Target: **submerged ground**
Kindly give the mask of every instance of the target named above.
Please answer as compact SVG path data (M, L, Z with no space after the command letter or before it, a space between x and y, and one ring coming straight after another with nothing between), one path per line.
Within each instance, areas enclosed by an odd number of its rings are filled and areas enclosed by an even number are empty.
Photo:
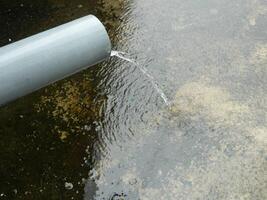
M165 2L158 0L71 1L57 0L25 1L13 1L0 4L0 44L4 45L8 43L87 14L95 14L106 24L114 45L114 49L125 51L153 75L170 100L172 106L166 107L150 82L133 64L113 58L101 64L10 104L0 109L0 199L106 199L110 200L127 199L155 200L178 199L192 200L221 199L260 200L267 199L267 74L267 3L263 0L192 0L188 1L170 0Z

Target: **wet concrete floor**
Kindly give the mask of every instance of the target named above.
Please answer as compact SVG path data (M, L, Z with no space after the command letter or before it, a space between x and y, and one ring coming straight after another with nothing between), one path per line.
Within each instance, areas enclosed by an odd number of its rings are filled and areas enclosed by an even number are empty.
M267 67L267 3L263 0L174 0L164 1L156 0L106 1L84 1L45 0L37 2L32 1L0 3L0 41L2 45L90 13L97 15L106 24L115 49L125 51L152 75L171 101L171 107L166 107L151 84L133 64L114 58L8 105L0 109L0 199L104 199L113 200L124 199L159 200L163 199L222 200L230 199L255 200L267 199Z

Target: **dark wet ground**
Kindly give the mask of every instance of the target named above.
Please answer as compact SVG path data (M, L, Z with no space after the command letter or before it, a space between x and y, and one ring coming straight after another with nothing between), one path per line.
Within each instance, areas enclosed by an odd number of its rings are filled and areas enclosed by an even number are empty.
M102 117L101 109L106 98L105 94L101 94L101 89L96 87L101 77L97 76L97 71L102 66L97 66L53 85L1 108L0 115L0 199L82 199L84 192L84 184L94 161L94 146L97 145L98 135L96 130ZM106 5L105 2L90 0L92 1L77 0L73 1L61 0L44 0L34 1L28 0L22 1L13 0L9 1L0 1L0 47L9 43L83 16L90 14L96 15L103 21L110 32L116 28L123 5L118 2L114 1L117 7ZM73 185L73 189L66 189L65 184Z
M116 200L120 199L163 200L204 200L208 199L217 200L260 200L267 199L267 124L267 37L266 33L267 21L267 5L265 0L191 0L187 1L177 0L164 1L159 0L107 1L80 1L49 0L37 2L32 1L0 3L0 39L1 45L14 41L62 23L90 13L98 16L105 24L113 41L115 49L129 52L131 57L148 70L166 93L171 102L171 107L167 108L147 78L132 64L113 58L108 61L8 105L0 109L0 199L101 199Z

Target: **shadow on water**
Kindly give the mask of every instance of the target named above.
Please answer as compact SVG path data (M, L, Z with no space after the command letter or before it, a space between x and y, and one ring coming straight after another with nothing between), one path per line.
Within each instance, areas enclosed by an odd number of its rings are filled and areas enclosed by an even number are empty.
M99 66L95 66L81 73L18 100L10 104L0 108L0 199L82 199L84 195L84 186L88 173L97 157L97 153L94 149L99 139L99 124L103 118L103 107L107 97L97 89L97 84L101 80L97 73ZM23 1L12 0L0 2L0 45L2 46L69 21L92 13L101 19L107 27L110 34L119 26L119 18L123 11L123 3L119 1L108 1L80 0L76 1L58 0L42 0L38 1L28 0ZM94 192L93 187L88 197L92 196Z

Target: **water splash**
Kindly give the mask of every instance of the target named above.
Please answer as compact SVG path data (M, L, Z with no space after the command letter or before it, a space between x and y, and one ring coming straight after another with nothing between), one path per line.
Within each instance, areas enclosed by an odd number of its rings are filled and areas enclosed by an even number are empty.
M153 86L154 88L160 96L164 102L167 106L171 106L170 105L169 101L167 97L156 81L153 76L151 76L145 68L140 65L135 61L132 59L125 57L126 53L119 51L111 51L111 57L115 57L114 56L126 61L127 61L134 64L149 80Z

